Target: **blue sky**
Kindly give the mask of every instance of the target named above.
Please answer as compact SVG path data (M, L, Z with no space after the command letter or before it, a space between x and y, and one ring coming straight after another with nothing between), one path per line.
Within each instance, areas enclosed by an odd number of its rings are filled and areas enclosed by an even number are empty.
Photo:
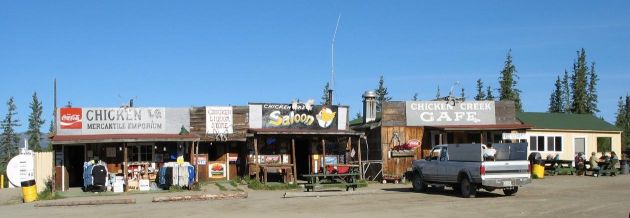
M386 84L394 100L409 100L416 91L423 100L434 98L438 84L444 95L455 81L460 81L470 99L474 94L475 80L479 78L494 88L507 51L511 48L518 75L525 111L546 111L555 77L566 69L570 71L578 49L586 48L588 61L595 61L600 80L598 88L600 115L613 123L618 97L629 92L630 69L630 1L317 1L14 1L0 0L0 73L2 80L0 87L0 117L6 114L5 102L11 96L15 96L22 125L18 130L25 130L31 95L35 91L43 98L46 116L52 113L53 79L57 77L60 106L70 101L76 106L119 106L134 97L137 106L155 106L178 107L213 105L244 105L248 102L289 102L293 99L320 99L323 86L330 78L331 66L330 44L337 16L342 14L336 45L336 91L335 102L351 106L352 115L361 110L361 94L366 90L376 88L379 75L384 75Z

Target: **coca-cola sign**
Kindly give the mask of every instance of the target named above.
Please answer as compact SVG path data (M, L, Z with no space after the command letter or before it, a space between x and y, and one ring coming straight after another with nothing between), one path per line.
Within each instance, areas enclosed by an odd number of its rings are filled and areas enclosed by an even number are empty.
M59 114L60 121L59 126L60 124L61 129L81 129L82 127L82 108L60 108L60 116Z

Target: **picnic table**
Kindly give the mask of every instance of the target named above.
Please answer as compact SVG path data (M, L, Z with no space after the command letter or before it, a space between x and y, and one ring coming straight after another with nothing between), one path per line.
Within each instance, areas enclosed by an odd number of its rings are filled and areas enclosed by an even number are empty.
M620 170L615 166L619 163L619 159L615 159L608 162L604 161L597 161L598 165L598 167L601 169L597 172L600 173L597 175L604 175L615 176L619 174L620 174ZM586 161L584 166L588 165L590 167L586 170L591 172L594 173L596 172L590 166L590 162Z
M576 170L573 166L573 161L571 160L546 160L544 161L545 165L545 172L549 175L568 174L572 175L577 172L576 171Z
M340 165L326 165L324 170L319 173L303 174L307 181L307 184L304 186L307 192L314 190L316 186L331 184L340 184L346 187L347 192L351 187L354 192L358 185L357 181L359 176L358 165L338 164Z

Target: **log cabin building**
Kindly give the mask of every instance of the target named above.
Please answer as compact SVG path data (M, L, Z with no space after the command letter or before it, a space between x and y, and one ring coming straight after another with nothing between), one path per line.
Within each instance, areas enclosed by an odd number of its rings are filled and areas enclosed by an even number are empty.
M460 102L434 101L397 101L383 102L380 111L376 110L376 95L372 90L363 94L363 118L353 120L350 125L351 129L362 132L366 135L366 140L362 140L365 174L366 178L372 180L393 181L397 182L404 178L405 173L410 170L412 161L425 157L433 146L441 144L456 143L480 143L489 144L503 142L503 133L522 132L532 126L523 124L517 120L514 103L509 101L464 101Z
M359 159L356 155L351 155L353 141L355 148L362 133L350 130L348 124L348 106L289 104L253 103L246 106L213 106L182 108L144 107L101 108L91 107L61 108L57 110L56 134L51 139L55 153L55 183L58 190L64 191L71 187L83 187L83 163L93 160L105 162L108 172L122 178L127 187L141 180L154 181L160 167L169 162L187 162L195 167L195 181L220 180L234 179L238 176L252 176L264 181L296 182L304 174L321 172L325 165L348 164Z

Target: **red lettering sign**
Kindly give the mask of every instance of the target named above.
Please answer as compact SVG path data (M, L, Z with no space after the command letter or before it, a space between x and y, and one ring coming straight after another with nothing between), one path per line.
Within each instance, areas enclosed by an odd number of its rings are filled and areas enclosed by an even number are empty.
M82 127L82 109L80 108L61 108L60 111L60 125L61 129L81 129Z

